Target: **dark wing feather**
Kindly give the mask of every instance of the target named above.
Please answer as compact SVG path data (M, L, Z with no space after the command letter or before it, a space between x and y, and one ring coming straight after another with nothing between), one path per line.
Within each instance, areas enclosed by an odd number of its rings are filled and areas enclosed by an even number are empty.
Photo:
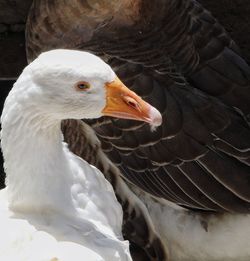
M199 210L243 212L249 212L250 202L249 182L250 178L250 70L235 44L223 28L212 15L194 0L161 0L152 2L148 0L140 2L140 11L134 23L123 24L107 17L104 24L99 24L84 1L79 1L78 8L69 2L66 6L59 5L56 0L50 1L57 5L56 16L53 10L53 4L46 5L46 1L36 0L28 20L27 35L28 54L31 59L43 50L59 47L89 50L103 57L116 71L119 77L131 88L161 111L163 118L163 124L153 132L147 124L133 121L127 121L105 118L90 122L102 143L103 150L119 168L126 179L154 196L164 198L183 206ZM43 8L43 12L37 12L36 8ZM80 9L86 16L78 15ZM65 8L69 12L62 12Z
M222 103L216 98L208 96L188 85L184 86L172 85L165 86L162 76L154 88L163 88L168 95L162 96L162 92L153 92L149 94L151 101L165 98L165 109L163 109L163 125L154 132L150 132L149 126L145 125L134 130L123 130L122 139L109 140L112 144L113 148L112 154L106 152L112 160L112 155L120 154L121 160L119 164L123 174L126 178L153 195L167 199L184 206L188 206L194 209L200 209L218 211L248 212L250 206L249 201L250 197L248 180L250 176L249 168L246 164L242 164L244 158L249 159L250 137L250 129L238 113ZM225 152L215 144L223 144ZM230 151L231 156L227 155L228 146L231 146ZM129 155L124 155L125 147ZM169 130L163 128L172 125ZM171 103L167 103L170 96ZM180 123L175 124L175 119ZM104 138L108 140L108 135ZM235 155L234 151L238 151Z

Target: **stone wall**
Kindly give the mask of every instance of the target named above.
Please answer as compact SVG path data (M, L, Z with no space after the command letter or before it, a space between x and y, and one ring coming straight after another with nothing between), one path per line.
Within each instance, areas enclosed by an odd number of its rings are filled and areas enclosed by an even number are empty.
M25 23L28 12L29 9L32 2L32 0L0 0L0 24L10 25L23 24Z

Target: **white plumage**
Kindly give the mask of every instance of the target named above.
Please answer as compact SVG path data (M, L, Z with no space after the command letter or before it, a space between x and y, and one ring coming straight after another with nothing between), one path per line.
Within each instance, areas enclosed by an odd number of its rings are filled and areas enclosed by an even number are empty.
M88 53L76 51L54 50L43 54L26 68L7 97L1 119L2 124L1 143L5 162L4 164L7 176L7 187L0 192L0 230L2 235L0 239L0 260L36 261L79 260L131 260L128 242L123 240L121 231L122 221L122 209L115 197L112 187L98 170L69 151L67 145L63 143L60 125L62 119L71 118L99 118L106 104L105 84L114 81L116 76L110 67L97 57ZM77 81L88 82L90 87L87 91L75 90ZM157 114L157 121L159 122L159 113L154 110Z
M250 215L246 214L229 213L213 214L195 212L185 209L165 200L155 199L139 190L134 188L135 192L146 206L154 227L164 244L168 248L169 254L169 260L178 261L250 261Z

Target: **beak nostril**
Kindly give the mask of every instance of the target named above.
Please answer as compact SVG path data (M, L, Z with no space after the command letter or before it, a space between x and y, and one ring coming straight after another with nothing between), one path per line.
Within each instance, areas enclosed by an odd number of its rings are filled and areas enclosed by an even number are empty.
M138 106L133 102L129 101L128 104L130 106L136 108Z
M133 108L138 110L139 109L139 105L137 101L132 98L128 96L124 96L124 100L127 105Z

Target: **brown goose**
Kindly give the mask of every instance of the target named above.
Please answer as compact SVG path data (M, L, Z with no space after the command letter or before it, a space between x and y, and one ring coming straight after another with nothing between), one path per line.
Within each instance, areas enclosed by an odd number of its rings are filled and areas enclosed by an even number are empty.
M157 108L163 115L163 125L152 133L147 125L139 122L124 122L107 118L90 123L101 141L102 149L119 169L123 177L135 186L135 192L139 194L147 206L155 227L174 260L212 260L242 258L247 261L250 257L248 229L239 229L239 224L249 224L250 198L249 182L250 176L250 69L242 57L237 46L213 16L194 0L173 0L141 1L121 0L117 1L99 0L76 0L65 3L55 0L35 0L31 9L27 24L26 38L27 42L27 54L30 61L43 51L55 48L66 48L87 50L99 55L114 68L119 76L124 82ZM154 203L148 194L160 199L162 203ZM67 130L73 123L68 122L63 126ZM230 240L233 234L238 244ZM66 140L73 139L71 135L66 135ZM141 208L142 214L146 215L145 209ZM128 203L123 201L125 210ZM145 247L145 242L138 243ZM147 192L145 197L142 191ZM168 206L171 201L174 205ZM189 242L192 235L193 241Z

